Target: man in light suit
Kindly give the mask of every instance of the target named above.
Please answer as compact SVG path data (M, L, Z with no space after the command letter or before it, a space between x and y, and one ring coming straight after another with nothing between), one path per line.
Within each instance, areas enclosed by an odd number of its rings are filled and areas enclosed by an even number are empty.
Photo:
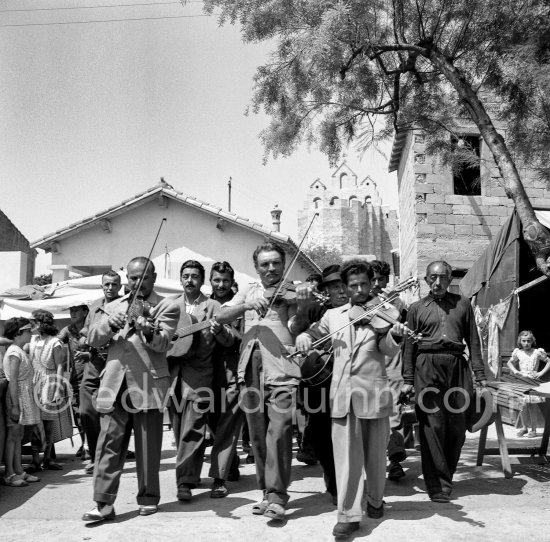
M163 409L170 382L166 355L179 318L179 308L173 300L163 299L153 291L156 275L153 263L143 256L131 260L127 266L128 286L132 292L104 306L101 316L93 320L88 333L88 341L91 346L98 348L110 341L106 365L102 375L95 406L101 415L101 430L97 445L94 473L94 500L97 506L82 517L84 521L101 521L115 517L113 504L116 497L132 429L134 430L138 484L137 500L140 515L148 515L157 512L160 498L159 476L163 423ZM138 301L146 308L141 316L129 316L129 304L134 291Z
M333 535L338 538L346 538L358 529L362 514L363 479L362 472L364 467L367 477L367 512L369 517L378 518L383 516L383 495L385 482L386 460L385 453L389 435L389 416L392 412L393 402L385 367L385 356L393 356L399 349L398 343L405 332L404 324L395 324L388 333L378 333L366 321L350 326L350 312L354 305L362 305L369 300L373 272L367 261L352 261L343 268L341 274L350 298L350 303L327 311L320 321L297 337L296 348L306 353L310 349L313 339L318 339L341 328L331 339L334 350L334 364L330 395L334 457L339 459L335 464L338 501L338 522L333 529Z

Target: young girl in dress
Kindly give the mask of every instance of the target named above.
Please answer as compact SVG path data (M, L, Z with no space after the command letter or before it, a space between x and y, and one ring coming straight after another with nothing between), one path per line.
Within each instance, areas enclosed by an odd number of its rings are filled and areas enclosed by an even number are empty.
M507 364L511 373L539 379L550 370L550 360L543 349L537 349L535 337L531 331L527 330L520 332L517 342L518 347L514 350L510 359ZM536 433L537 407L535 403L541 402L541 398L526 396L524 407L518 419L519 430L517 434L520 436L535 437ZM545 365L541 370L540 366L543 361Z
M13 341L8 348L4 357L3 366L6 377L9 382L6 398L7 414L7 438L5 452L6 473L5 484L12 487L28 486L28 482L39 482L38 478L24 472L22 467L21 452L21 442L25 426L40 424L40 412L33 395L33 381L34 371L28 355L23 348L31 341L31 322L25 318L12 318L6 322L4 336Z

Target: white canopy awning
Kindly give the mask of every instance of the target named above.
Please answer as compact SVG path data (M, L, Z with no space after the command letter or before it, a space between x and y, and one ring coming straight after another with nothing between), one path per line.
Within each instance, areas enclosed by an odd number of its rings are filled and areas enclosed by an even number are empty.
M83 304L90 304L102 297L102 275L73 279L50 285L45 288L46 297L42 299L19 299L0 294L0 321L19 316L29 317L34 310L41 309L50 311L56 319L65 319L69 317L68 309L72 306ZM183 290L179 281L159 278L155 285L155 291L162 296L175 296L181 294ZM123 285L127 284L126 272L119 271Z

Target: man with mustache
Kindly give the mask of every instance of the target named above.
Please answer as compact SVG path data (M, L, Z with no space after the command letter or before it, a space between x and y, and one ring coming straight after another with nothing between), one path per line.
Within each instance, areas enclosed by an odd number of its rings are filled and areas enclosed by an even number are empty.
M203 265L198 261L188 260L181 265L180 278L184 291L176 300L182 315L187 314L196 322L210 322L209 326L195 334L191 348L185 355L177 357L168 356L173 395L169 405L169 411L177 447L176 468L177 498L184 503L192 500L192 490L198 485L204 458L208 413L212 411L214 402L212 391L213 368L212 355L217 343L228 347L233 343L234 337L229 327L219 324L215 318L220 310L220 304L213 299L207 297L200 291L206 277ZM183 324L181 320L177 328Z
M452 489L452 480L465 439L468 400L473 397L473 385L465 352L467 346L475 378L484 387L486 382L479 337L471 304L467 298L448 292L452 279L452 268L446 261L434 261L428 265L425 279L431 293L410 306L407 319L409 328L422 335L422 342L416 343L409 338L405 341L403 356L403 374L404 384L400 393L407 395L416 389L416 410L419 428L422 468L426 489L431 500L440 503L449 503Z

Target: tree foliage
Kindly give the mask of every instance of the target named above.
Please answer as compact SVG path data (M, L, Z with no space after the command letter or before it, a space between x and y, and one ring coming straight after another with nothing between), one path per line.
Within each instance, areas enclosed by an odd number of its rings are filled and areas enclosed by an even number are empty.
M495 159L507 195L513 199L523 224L524 234L543 272L550 274L546 259L550 254L550 234L537 220L516 167L517 157L526 165L535 165L541 173L548 172L548 146L550 134L549 67L550 3L545 0L205 0L206 12L219 8L219 23L240 23L245 42L271 41L275 46L269 62L257 69L252 105L253 112L263 109L270 117L270 125L260 134L267 156L290 155L301 142L317 145L334 163L350 141L361 141L365 147L400 130L422 129L428 137L428 149L454 160L469 162L477 158L466 152L452 153L452 137L459 134L457 119L468 117L476 126ZM489 115L479 89L487 89L506 101L501 117L508 135L506 144ZM374 117L386 119L382 131L374 128Z
M51 273L49 274L43 274L36 276L33 280L33 284L35 284L41 286L47 285L52 283L52 275Z
M334 247L330 247L321 245L315 245L304 250L304 253L309 257L322 269L330 265L342 265L343 261L343 256L341 251Z

